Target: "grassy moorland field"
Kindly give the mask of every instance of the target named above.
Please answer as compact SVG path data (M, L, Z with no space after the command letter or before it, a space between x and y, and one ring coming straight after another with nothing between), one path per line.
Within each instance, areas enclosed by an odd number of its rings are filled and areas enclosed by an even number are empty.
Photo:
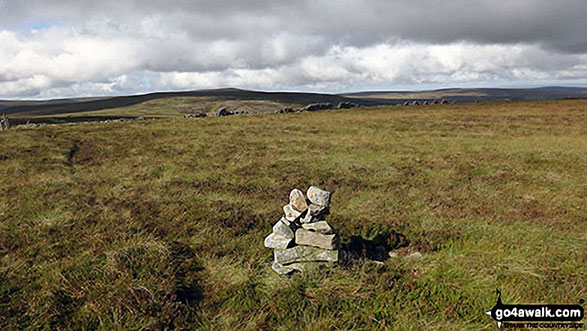
M495 330L496 324L483 313L495 305L495 288L502 290L504 303L576 303L585 298L587 287L587 100L368 108L293 114L62 125L30 129L12 129L0 135L0 329L304 329ZM306 189L311 184L334 192L329 221L340 230L344 244L354 235L369 239L379 234L402 233L411 243L396 257L379 264L366 260L282 278L271 270L272 250L263 247L263 240L279 218L291 188ZM424 257L418 260L401 257L411 251L420 251Z
M226 107L232 111L236 110L241 111L272 112L275 110L290 107L299 107L299 104L285 103L267 100L229 100L220 98L206 97L177 97L165 99L156 99L125 107L120 107L84 112L77 112L60 114L61 117L92 116L108 116L137 117L139 116L157 118L172 117L180 117L187 114L204 113L211 115L218 109L222 107ZM55 115L42 115L41 117L52 117ZM27 117L26 113L17 115Z

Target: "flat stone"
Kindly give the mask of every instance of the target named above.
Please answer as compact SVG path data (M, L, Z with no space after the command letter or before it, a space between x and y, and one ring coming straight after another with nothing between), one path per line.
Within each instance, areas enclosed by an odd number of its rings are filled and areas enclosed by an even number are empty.
M226 107L220 107L214 114L214 116L220 117L221 116L226 116L233 115L233 113L229 111L228 111Z
M330 224L326 221L319 221L312 223L302 224L302 228L311 231L323 234L333 234L334 230Z
M308 209L308 206L306 200L302 191L298 189L295 189L291 191L289 196L290 204L294 209L300 212L303 212Z
M277 236L282 237L288 239L293 239L294 237L294 233L288 224L284 223L281 219L273 227L273 233Z
M284 213L285 213L285 217L288 221L292 222L296 220L302 213L296 210L289 204L283 207Z
M264 243L265 247L269 248L280 249L286 249L293 240L293 238L288 238L277 235L273 233L271 233L265 238Z
M274 249L274 258L275 262L281 265L287 265L298 262L338 262L338 250L328 250L314 247L302 246L295 246L295 247L284 249Z
M323 234L306 230L301 228L296 230L295 235L295 244L316 247L330 250L338 248L338 234Z
M317 205L322 206L328 207L330 203L330 200L331 196L330 192L323 190L314 186L310 186L310 187L307 192L308 200L309 198L310 202Z

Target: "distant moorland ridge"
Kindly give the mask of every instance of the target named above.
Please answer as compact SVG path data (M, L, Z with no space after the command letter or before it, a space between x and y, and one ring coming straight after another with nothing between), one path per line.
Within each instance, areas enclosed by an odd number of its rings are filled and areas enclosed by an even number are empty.
M20 117L32 118L39 116L49 116L90 112L132 106L159 99L186 98L203 98L227 101L248 101L252 100L272 102L287 105L302 105L325 102L331 103L352 102L362 106L390 105L399 104L415 100L438 100L443 99L453 102L479 102L501 100L552 100L570 98L587 98L587 87L541 87L539 88L459 88L424 91L374 91L338 94L305 93L299 92L269 92L251 91L233 88L172 92L159 92L139 95L123 96L59 99L38 101L34 100L0 100L0 113Z

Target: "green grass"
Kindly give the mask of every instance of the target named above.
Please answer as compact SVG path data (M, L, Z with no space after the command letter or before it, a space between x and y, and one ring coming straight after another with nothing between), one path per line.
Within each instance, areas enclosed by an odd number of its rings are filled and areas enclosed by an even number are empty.
M495 288L502 289L504 303L576 303L586 295L587 100L548 102L524 102L359 109L310 113L197 119L172 119L118 123L91 123L10 130L0 134L0 308L0 329L276 329L281 330L304 329L494 330L496 324L483 314L495 304ZM367 261L282 278L271 271L272 251L263 246L263 240L278 219L292 187L305 190L311 184L333 192L330 222L340 230L344 243L352 236L370 237L393 230L405 234L412 250L423 252L422 260L391 259L380 265Z

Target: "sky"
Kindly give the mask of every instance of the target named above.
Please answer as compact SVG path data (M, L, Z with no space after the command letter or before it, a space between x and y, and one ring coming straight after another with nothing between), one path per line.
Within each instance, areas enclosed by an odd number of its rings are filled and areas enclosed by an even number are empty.
M420 90L453 87L524 87L554 85L587 86L587 0L524 0L506 1L484 0L237 0L168 0L164 1L146 0L0 0L0 99L39 99L145 93L156 91L187 90L229 87L273 91L309 91L333 93L373 90Z

